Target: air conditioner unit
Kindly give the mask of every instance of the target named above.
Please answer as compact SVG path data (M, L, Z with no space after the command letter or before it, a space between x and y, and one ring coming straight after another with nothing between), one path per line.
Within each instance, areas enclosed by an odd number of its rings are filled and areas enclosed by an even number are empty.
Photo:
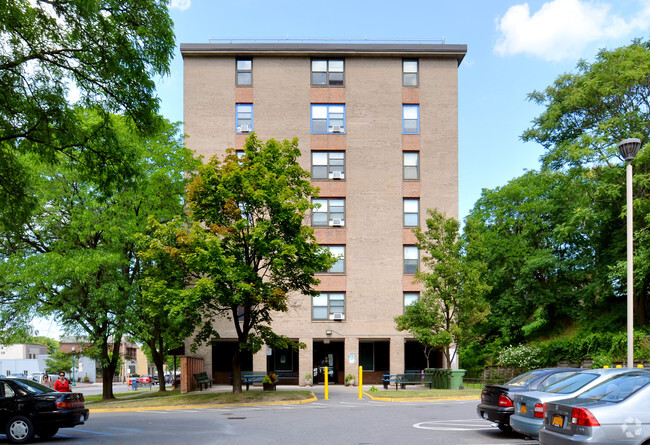
M331 132L335 133L339 133L343 132L343 127L341 126L336 125L331 127Z
M329 226L343 226L344 224L344 220L340 219L333 219L329 221Z
M345 315L342 313L333 313L329 315L330 320L341 321L345 319Z
M250 125L241 125L240 130L240 132L245 133L247 133L251 131L251 129Z
M330 173L329 174L329 179L344 179L344 173L340 171L334 171Z

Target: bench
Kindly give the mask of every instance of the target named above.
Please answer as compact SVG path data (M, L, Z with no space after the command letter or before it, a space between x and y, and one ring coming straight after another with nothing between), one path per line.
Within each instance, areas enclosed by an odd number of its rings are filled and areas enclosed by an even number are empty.
M208 383L211 388L212 387L213 379L208 377L207 373L206 372L203 372L199 373L193 374L194 377L199 386L201 392L203 387L204 386L204 384L207 391L208 385Z
M405 389L406 385L420 385L424 384L429 386L430 390L433 383L433 376L425 374L424 379L420 373L406 373L404 374L384 374L382 380L384 385L384 389L388 389L388 385L394 383L397 391L401 386L401 389Z
M246 386L246 390L248 391L251 383L262 383L264 378L267 374L264 372L249 372L245 374L242 374L242 381Z
M282 380L298 380L298 373L296 372L276 372L277 378L278 378L278 382Z

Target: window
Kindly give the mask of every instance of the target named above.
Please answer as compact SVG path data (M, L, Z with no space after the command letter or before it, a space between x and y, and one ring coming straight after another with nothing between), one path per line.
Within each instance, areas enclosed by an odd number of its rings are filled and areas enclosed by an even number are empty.
M411 133L415 134L419 133L419 105L403 105L403 133Z
M419 252L417 246L404 246L404 274L414 274L418 271L419 256Z
M5 398L15 397L15 393L11 387L6 383L2 383L2 392L0 395ZM9 376L9 372L8 370L8 374Z
M409 59L411 60L404 59L403 62L403 86L418 86L419 82L418 75L418 60Z
M345 179L345 152L335 152L313 151L312 154L312 179Z
M345 200L340 198L329 198L325 199L313 199L314 208L312 211L312 226L345 226Z
M419 152L403 152L403 180L419 180Z
M312 60L311 79L312 85L319 86L343 86L344 82L344 61L340 59L334 59L332 60Z
M252 59L241 59L236 61L236 86L252 86Z
M339 245L331 245L329 246L320 246L324 249L329 251L338 261L328 270L321 273L345 273L345 246Z
M236 133L247 133L253 131L253 104L236 104Z
M317 105L312 104L311 109L311 133L345 133L345 105L342 104L332 105L321 104Z
M330 292L328 293L322 293L312 298L312 319L315 320L344 319L345 315L345 294L338 292ZM333 314L342 314L342 316L336 316Z
M415 227L419 225L419 199L403 199L404 223L404 227Z
M419 300L419 293L417 292L404 292L403 297L404 295L404 312L406 312L406 308Z

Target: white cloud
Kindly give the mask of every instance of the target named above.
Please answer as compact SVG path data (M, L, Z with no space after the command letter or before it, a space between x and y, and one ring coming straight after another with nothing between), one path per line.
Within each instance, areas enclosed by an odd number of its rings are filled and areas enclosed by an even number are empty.
M628 22L623 18L612 12L609 4L577 0L553 0L542 5L541 9L531 16L528 3L512 6L501 19L497 19L497 29L501 34L494 48L495 52L500 55L528 54L549 61L580 57L581 53L589 44L610 39L619 39L648 28L650 15L650 2L643 0L641 11L634 14L634 18Z
M171 0L170 4L170 8L182 10L181 11L187 10L191 5L191 0Z

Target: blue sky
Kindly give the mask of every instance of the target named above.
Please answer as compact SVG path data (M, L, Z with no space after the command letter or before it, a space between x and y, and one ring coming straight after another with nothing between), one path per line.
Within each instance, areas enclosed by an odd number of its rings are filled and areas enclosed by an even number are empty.
M177 49L170 76L158 81L162 115L173 121L183 121L183 66L178 45L182 43L206 43L211 39L296 39L441 40L451 44L466 44L469 51L459 69L459 209L461 220L468 214L484 188L491 189L503 185L526 170L538 169L542 149L534 143L522 143L520 136L542 109L526 100L531 91L544 89L563 73L573 72L580 58L592 62L599 48L612 48L629 44L634 37L647 38L650 22L650 0L612 0L608 1L574 0L521 1L505 0L413 0L409 2L352 0L331 0L324 2L286 0L171 0L170 10L175 26ZM34 324L40 334L59 338L59 327L50 321L35 319Z

